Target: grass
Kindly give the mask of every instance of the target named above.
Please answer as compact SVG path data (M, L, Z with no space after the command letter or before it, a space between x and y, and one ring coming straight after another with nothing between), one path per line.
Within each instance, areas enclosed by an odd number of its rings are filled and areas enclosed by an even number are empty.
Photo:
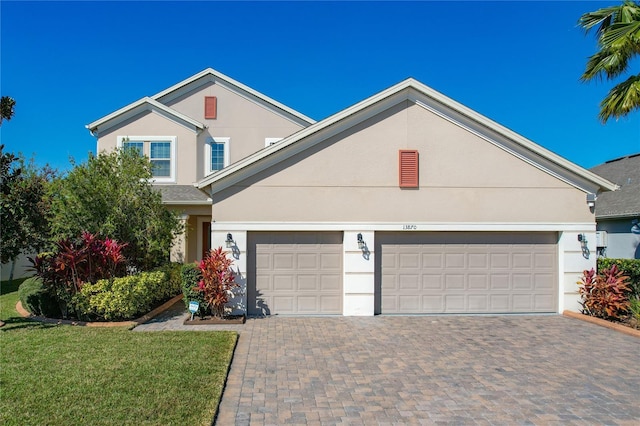
M45 325L20 318L15 309L18 284L2 282L0 289L0 318L7 323L0 331L0 424L7 425L42 424L55 425L90 424L95 425L157 425L210 424L218 406L237 337L236 332L133 332L123 328L110 329L52 325Z

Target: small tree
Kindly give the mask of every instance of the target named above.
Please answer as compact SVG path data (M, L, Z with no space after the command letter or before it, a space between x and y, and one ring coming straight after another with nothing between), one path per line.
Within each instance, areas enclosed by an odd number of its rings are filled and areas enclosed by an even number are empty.
M227 303L235 296L233 290L239 286L235 281L235 275L231 268L233 262L225 255L227 254L219 247L209 251L199 265L202 276L202 280L198 284L198 291L202 294L202 298L211 311L213 316L221 318L224 316Z
M175 236L183 232L183 227L176 213L170 212L162 205L160 193L151 186L151 166L148 159L140 156L131 150L119 150L110 153L101 153L96 156L90 155L86 163L76 165L65 178L57 180L51 188L52 206L51 226L53 239L58 240L76 237L85 231L104 237L112 238L127 244L123 253L135 270L148 270L168 261L172 244Z
M2 177L0 201L0 259L2 263L14 262L20 254L26 254L41 250L48 245L49 227L48 220L50 203L47 194L47 187L55 175L55 171L47 166L39 169L35 166L33 160L28 163L20 156L2 152L4 146L0 146L0 170ZM13 279L13 265L12 263L10 278Z

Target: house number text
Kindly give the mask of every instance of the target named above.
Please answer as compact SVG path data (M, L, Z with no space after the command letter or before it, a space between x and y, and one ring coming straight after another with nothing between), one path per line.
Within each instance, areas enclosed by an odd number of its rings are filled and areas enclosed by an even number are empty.
M405 230L417 230L417 225L408 224L404 224L402 229Z

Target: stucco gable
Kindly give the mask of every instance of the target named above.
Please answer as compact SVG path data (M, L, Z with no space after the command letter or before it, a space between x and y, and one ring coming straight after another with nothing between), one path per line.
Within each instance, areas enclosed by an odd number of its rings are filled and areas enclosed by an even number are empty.
M115 126L146 110L153 110L196 130L203 130L206 126L201 122L175 109L170 107L173 102L204 85L214 83L220 85L254 103L301 126L308 126L316 121L235 80L211 68L208 68L150 97L145 97L97 120L85 126L93 135L97 136Z
M540 170L586 193L615 190L616 185L586 170L449 98L413 79L408 79L342 111L300 131L277 144L259 151L204 179L197 185L201 188L210 186L213 193L220 191L306 150L336 135L355 127L369 119L400 104L407 102L429 111L454 126L478 137Z
M127 121L146 112L152 112L177 123L195 132L201 131L205 128L204 124L161 103L149 97L145 97L98 120L97 120L85 126L93 135L98 136L105 133Z

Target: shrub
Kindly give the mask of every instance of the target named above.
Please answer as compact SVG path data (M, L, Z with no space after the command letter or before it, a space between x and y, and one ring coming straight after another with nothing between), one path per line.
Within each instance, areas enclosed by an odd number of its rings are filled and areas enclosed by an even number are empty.
M198 284L198 290L201 294L207 307L209 308L214 316L222 318L224 316L228 301L235 296L234 289L240 286L235 281L235 275L231 269L232 260L228 258L222 248L218 247L210 250L199 264L199 268L202 274L202 279Z
M597 262L598 271L611 268L615 264L619 270L629 277L630 281L630 290L633 296L640 297L640 259L623 259L603 258L599 258Z
M134 318L138 315L148 312L157 302L164 300L175 294L172 283L165 272L161 271L144 272L131 276L99 280L94 284L88 283L83 286L80 292L74 298L74 305L83 310L86 315L107 320L124 320Z
M67 316L69 307L78 314L81 314L72 303L73 296L80 291L85 283L94 283L98 280L119 276L125 273L124 265L125 259L122 253L123 245L114 240L107 238L103 240L85 231L79 239L75 240L66 239L58 241L53 252L40 254L34 259L30 259L37 276L41 278L43 283L58 300L62 309L63 318Z
M201 272L197 263L191 263L182 265L181 274L181 284L184 302L187 309L190 301L197 300L200 302L205 302L200 299L200 293L196 289L198 283L202 278Z
M41 315L49 317L56 316L59 312L59 307L55 299L48 289L43 283L41 279L37 277L32 277L26 279L19 287L18 292L18 296L23 308L35 315Z
M597 273L592 269L588 271L585 270L582 279L578 282L579 288L579 292L582 298L583 313L593 316L605 319L617 320L629 310L629 294L628 277L621 272L615 264L608 269L604 269Z
M631 314L631 325L636 328L640 328L640 298L636 297L631 297L630 302L630 306L629 310Z
M171 262L156 269L165 273L167 277L168 282L168 286L167 288L170 292L170 296L174 296L180 294L182 287L182 276L181 278L182 263L175 262Z

